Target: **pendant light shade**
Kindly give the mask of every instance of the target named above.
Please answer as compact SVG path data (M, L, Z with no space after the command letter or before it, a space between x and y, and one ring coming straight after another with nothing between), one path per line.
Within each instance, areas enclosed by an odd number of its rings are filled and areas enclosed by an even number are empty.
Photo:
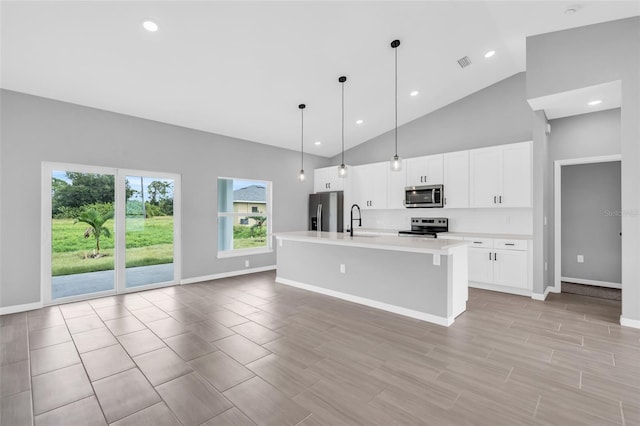
M391 158L390 163L390 167L392 172L398 172L402 170L402 159L398 155L398 143L397 139L398 125L398 92L397 85L398 87L397 66L397 49L400 44L400 40L395 40L391 42L391 46L395 52L395 76L394 80L395 84L395 130L394 134L395 144L395 154Z
M342 89L342 121L341 125L342 131L341 136L342 134L342 150L341 163L338 167L338 176L341 178L345 178L347 175L347 167L344 161L344 84L348 78L345 76L338 77L341 84Z
M298 107L300 109L301 113L301 168L299 173L298 178L301 182L305 181L304 162L304 110L306 106L305 104L299 104Z

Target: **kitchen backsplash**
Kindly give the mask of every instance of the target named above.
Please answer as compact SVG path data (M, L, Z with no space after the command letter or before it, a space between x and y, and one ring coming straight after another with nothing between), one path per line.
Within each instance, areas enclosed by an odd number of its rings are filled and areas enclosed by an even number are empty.
M450 232L471 232L517 234L533 234L533 220L532 209L515 208L511 209L444 209L436 208L430 209L377 210L362 210L362 227L367 228L401 230L410 228L410 217L448 217Z

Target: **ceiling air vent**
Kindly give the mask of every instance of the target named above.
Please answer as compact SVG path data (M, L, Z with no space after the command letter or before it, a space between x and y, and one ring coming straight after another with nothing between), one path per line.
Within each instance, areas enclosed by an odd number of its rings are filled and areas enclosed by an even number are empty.
M464 68L470 65L471 65L471 63L470 59L466 56L464 56L457 61L461 68Z

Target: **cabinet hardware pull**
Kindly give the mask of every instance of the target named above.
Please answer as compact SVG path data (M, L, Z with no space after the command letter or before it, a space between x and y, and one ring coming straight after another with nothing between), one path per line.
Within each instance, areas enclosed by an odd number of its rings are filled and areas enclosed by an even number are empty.
M502 196L499 196L499 203L502 203Z
M497 253L494 253L494 261L497 261Z
M492 260L491 253L490 251L489 254L489 260Z
M515 244L513 243L505 243L506 246L515 246Z
M476 241L472 242L475 244L482 244L482 242Z
M496 196L492 197L494 198L494 205L496 202L497 197Z

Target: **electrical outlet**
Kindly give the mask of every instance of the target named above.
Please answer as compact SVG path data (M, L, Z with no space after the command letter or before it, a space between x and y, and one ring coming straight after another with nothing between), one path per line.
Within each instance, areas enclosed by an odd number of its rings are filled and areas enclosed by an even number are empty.
M249 260L245 260L245 267L249 267L250 263L249 264Z
M580 263L584 263L584 256L582 255L577 255L577 262Z
M344 264L340 264L340 273L346 273L346 265Z

